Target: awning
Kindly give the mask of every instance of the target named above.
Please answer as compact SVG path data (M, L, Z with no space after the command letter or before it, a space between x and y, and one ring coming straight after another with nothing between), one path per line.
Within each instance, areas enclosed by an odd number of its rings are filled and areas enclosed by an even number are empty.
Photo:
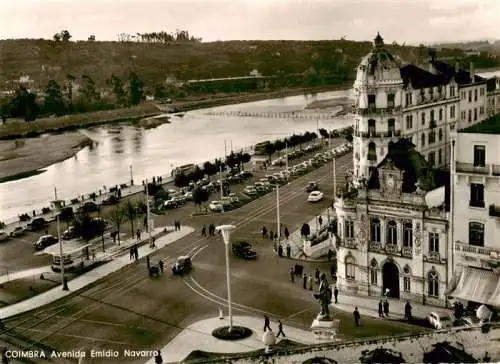
M498 275L488 270L470 267L464 267L458 283L454 291L449 294L451 296L463 300L486 304L490 301L495 291L500 289L500 288L497 288L499 282Z
M487 303L494 306L499 307L500 307L500 279L497 278L497 284L495 289L488 302Z
M459 282L462 275L462 273L454 273L452 277L452 278L448 284L446 289L444 293L446 295L444 296L449 296L451 292L453 292L456 288Z

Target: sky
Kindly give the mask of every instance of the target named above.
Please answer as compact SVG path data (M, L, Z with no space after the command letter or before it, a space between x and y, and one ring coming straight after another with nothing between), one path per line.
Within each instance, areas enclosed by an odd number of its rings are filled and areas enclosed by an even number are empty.
M51 38L57 32L66 29L73 35L72 40L86 40L90 34L94 34L97 40L117 40L119 33L139 33L161 31L173 32L177 29L186 29L193 35L206 41L227 40L264 40L277 39L310 40L337 39L344 37L351 40L372 40L378 30L388 43L395 41L409 44L486 39L500 39L500 0L16 0L0 0L0 39L13 38Z

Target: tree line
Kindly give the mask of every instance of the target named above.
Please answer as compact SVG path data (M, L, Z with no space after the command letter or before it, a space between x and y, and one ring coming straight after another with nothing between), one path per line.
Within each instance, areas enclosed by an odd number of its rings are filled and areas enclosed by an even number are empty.
M195 37L188 32L190 31L186 30L176 29L176 32L166 32L166 31L139 33L132 34L128 33L122 33L118 34L118 40L121 42L135 42L158 43L185 42L201 42L202 38Z
M43 91L42 103L38 99L38 95L21 85L13 97L2 104L1 109L2 115L13 117L23 117L25 121L33 121L40 115L53 115L60 116L68 114L102 110L118 107L138 105L145 98L144 83L135 72L131 72L125 81L113 74L106 82L112 92L112 98L102 95L91 76L83 75L78 79L74 75L68 74L63 86L53 79L49 80ZM73 94L75 85L78 85L78 97Z

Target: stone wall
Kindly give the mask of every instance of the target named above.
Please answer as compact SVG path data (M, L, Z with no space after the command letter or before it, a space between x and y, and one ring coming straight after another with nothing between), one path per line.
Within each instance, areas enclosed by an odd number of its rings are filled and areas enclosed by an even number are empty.
M500 323L491 327L489 331L483 333L480 327L456 328L449 331L431 331L422 334L352 341L334 344L312 345L305 348L299 348L277 351L272 354L242 354L239 358L198 361L205 363L239 363L243 364L258 363L290 364L300 363L313 358L328 358L339 363L359 363L363 353L379 348L385 348L402 355L403 359L407 363L423 362L424 353L432 352L434 344L446 342L457 348L466 352L481 363L487 353L490 362L500 361Z

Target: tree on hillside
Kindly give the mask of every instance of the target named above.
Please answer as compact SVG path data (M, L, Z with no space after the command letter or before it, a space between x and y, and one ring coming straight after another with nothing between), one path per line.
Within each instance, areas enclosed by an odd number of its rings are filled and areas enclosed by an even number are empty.
M96 36L95 35L91 35L88 37L88 41L95 41L96 40Z
M117 105L125 105L126 103L126 93L124 89L124 85L122 80L118 77L114 75L112 75L110 80L109 81L113 87L113 91L115 95Z
M130 104L133 105L138 105L144 98L144 85L143 81L139 78L137 74L133 72L131 72L129 76L129 86Z
M90 104L91 103L100 99L100 95L99 94L96 90L95 83L90 76L86 75L82 75L81 78L81 88L80 90L83 97L86 102Z
M66 77L67 78L66 85L66 91L68 102L68 107L69 113L73 113L73 87L74 81L77 79L72 74L68 73Z
M49 81L45 90L46 95L44 100L45 108L46 112L60 116L65 114L66 109L61 88L59 84L54 80L49 80Z
M60 32L61 40L64 42L69 42L72 37L68 30L63 30Z
M61 35L60 33L56 33L53 35L53 39L56 43L57 42L61 41Z
M9 106L11 116L16 117L24 117L24 121L34 121L39 112L39 108L36 102L36 94L30 92L22 85L16 92L15 96L10 102L10 108Z

